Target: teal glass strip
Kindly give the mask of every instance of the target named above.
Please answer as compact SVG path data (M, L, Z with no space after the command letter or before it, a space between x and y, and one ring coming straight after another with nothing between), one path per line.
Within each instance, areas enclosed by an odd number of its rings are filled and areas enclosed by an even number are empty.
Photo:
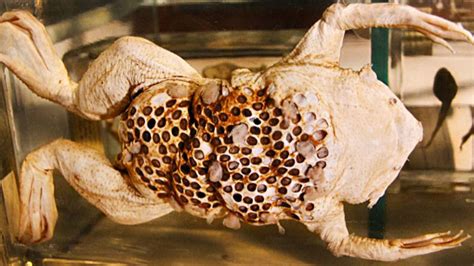
M389 29L373 28L371 32L371 59L372 67L379 80L388 85L389 50ZM383 196L369 211L368 232L368 236L372 238L383 239L384 235L386 220L386 196ZM388 2L386 0L373 0L372 3Z

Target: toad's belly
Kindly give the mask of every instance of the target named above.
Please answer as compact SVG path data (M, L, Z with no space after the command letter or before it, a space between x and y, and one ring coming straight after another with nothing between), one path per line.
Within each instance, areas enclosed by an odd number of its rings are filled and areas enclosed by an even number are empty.
M226 90L225 96L219 93L218 99L210 103L201 98L202 90L196 92L193 100L186 98L172 98L164 92L149 89L138 96L124 114L120 126L120 136L123 141L123 149L120 160L127 169L132 181L140 192L150 197L159 197L178 204L191 214L208 218L219 217L230 211L244 221L256 224L273 223L269 217L280 219L311 219L310 214L315 206L308 198L313 197L317 194L317 181L326 165L326 160L331 156L325 144L329 125L328 121L311 112L299 113L295 106L286 106L285 110L292 110L292 114L282 110L268 96L266 89L228 88L224 84L206 89Z

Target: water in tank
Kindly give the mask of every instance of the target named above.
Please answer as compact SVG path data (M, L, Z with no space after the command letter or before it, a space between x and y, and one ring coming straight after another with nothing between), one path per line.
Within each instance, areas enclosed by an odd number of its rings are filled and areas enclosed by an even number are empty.
M221 218L212 221L193 216L185 212L173 212L147 222L131 225L115 223L87 201L65 181L59 172L54 173L54 191L58 212L58 218L52 239L38 244L24 245L16 240L19 216L18 190L21 165L28 153L59 138L70 139L106 155L113 163L122 149L118 138L121 115L98 121L90 121L67 111L59 105L35 95L7 69L3 66L0 105L0 172L2 179L2 206L1 210L2 258L5 265L28 265L96 264L100 265L213 264L325 265L329 264L348 265L367 264L368 261L347 257L337 258L327 248L327 244L295 219L282 221L277 225L255 226L243 223L238 231L223 226ZM381 239L407 238L427 233L464 230L474 234L474 188L472 128L474 96L473 46L465 42L449 41L455 54L416 31L395 29L387 30L378 28L346 31L340 57L340 67L358 70L370 63L380 81L386 84L423 126L423 141L417 145L398 176L373 208L367 209L367 202L355 205L344 204L346 224L351 234ZM64 63L72 80L79 81L93 61L119 38L130 35L145 38L183 58L202 76L230 81L234 70L244 68L260 73L275 64L290 52L307 31L335 1L258 1L145 0L141 1L117 0L101 0L87 1L65 0L32 1L22 0L1 0L0 13L18 9L27 10L44 23L57 53ZM469 31L474 31L474 6L470 0L407 0L402 3L461 24ZM474 263L473 240L466 240L461 247L400 261L399 265L412 264L469 265ZM448 100L442 97L448 89L453 90ZM339 1L344 5L363 1Z

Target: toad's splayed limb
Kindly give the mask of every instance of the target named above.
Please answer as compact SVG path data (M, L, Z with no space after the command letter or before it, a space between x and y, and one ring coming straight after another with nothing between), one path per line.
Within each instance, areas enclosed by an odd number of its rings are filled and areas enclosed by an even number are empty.
M92 120L98 120L117 116L127 107L131 100L130 95L149 85L171 78L191 79L200 80L200 75L182 59L169 51L165 50L142 38L128 37L121 38L99 56L93 63L78 84L71 81L63 63L57 55L43 25L34 18L30 13L23 11L5 12L0 18L0 38L3 42L0 46L0 62L5 64L11 70L37 95L62 105L70 111Z
M59 140L42 147L28 155L23 164L19 179L21 221L18 237L22 243L34 243L50 239L57 217L51 172L56 168L81 195L115 221L128 224L145 222L174 210L182 210L211 221L215 218L224 218L224 225L237 229L242 221L256 225L279 224L279 220L290 219L302 222L313 232L320 234L334 254L389 261L433 252L457 246L469 237L464 235L432 234L413 239L379 240L350 236L345 225L342 202L356 204L368 201L372 206L395 178L412 150L422 137L422 127L389 89L377 79L369 66L357 71L340 68L338 64L344 30L369 27L413 28L423 33L436 42L449 47L442 38L473 41L472 36L460 26L409 7L392 4L354 5L345 6L337 4L330 7L321 20L315 24L293 51L278 63L258 73L240 69L233 72L230 85L227 81L204 79L181 58L141 38L125 37L118 40L93 63L79 83L71 81L44 28L32 15L22 11L5 13L0 18L0 61L18 76L33 92L87 118L96 120L121 115L119 134L122 145L118 166L129 173L123 175L111 167L104 156L90 149L66 140Z
M349 234L346 225L342 204L338 203L326 216L316 223L305 223L309 230L319 234L323 240L328 243L328 247L335 256L349 256L373 260L386 261L394 261L420 255L436 252L441 250L454 248L460 246L462 242L472 237L464 234L462 230L457 234L453 235L449 232L428 234L412 238L402 239L372 239Z
M303 38L292 52L282 62L331 63L338 64L345 31L353 29L357 29L375 27L394 28L411 29L416 30L424 34L433 41L442 45L453 51L451 47L443 38L466 41L474 43L474 40L471 34L461 26L438 17L424 13L412 7L395 4L373 4L369 6L365 4L353 4L346 6L342 4L335 4L328 8L323 15L323 18L316 23L314 25Z
M57 213L54 196L53 170L58 170L61 174L77 192L117 223L126 224L134 224L146 222L164 215L174 210L162 200L157 198L153 199L145 198L129 183L128 178L113 168L105 157L94 150L68 140L57 140L29 154L24 161L21 169L20 190L20 223L17 235L20 241L24 243L35 243L47 240L52 237L57 217Z

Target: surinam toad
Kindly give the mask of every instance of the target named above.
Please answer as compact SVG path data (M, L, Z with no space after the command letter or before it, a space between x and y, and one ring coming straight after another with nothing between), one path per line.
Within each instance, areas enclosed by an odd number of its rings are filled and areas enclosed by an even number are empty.
M373 206L397 176L408 156L422 137L422 127L386 85L380 82L369 66L357 71L341 68L338 63L345 30L373 27L411 28L419 31L434 41L451 49L445 38L474 42L472 35L461 26L406 6L394 4L333 4L309 31L290 54L277 63L256 74L243 68L233 71L231 82L203 78L181 58L144 39L133 37L124 37L118 40L95 60L78 84L71 81L44 28L31 14L21 11L3 13L0 19L0 61L38 95L62 105L68 110L88 119L99 120L120 116L119 136L123 145L116 168L101 154L88 147L63 139L45 145L30 153L23 162L20 175L20 225L17 239L24 243L36 243L51 239L57 218L52 176L53 170L58 170L81 195L117 223L128 224L143 223L181 209L209 221L220 218L227 227L238 229L241 222L257 225L279 224L280 220L291 219L305 224L310 231L320 235L334 254L386 261L396 260L456 247L470 237L463 234L435 233L408 239L380 240L350 235L345 224L343 202L354 204L366 202Z

